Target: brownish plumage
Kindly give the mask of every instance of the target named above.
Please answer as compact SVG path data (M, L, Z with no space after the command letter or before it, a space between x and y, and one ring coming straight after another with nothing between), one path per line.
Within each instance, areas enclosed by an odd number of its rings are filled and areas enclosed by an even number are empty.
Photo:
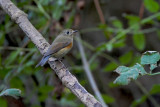
M76 34L74 33L78 31L75 30L75 31L71 29L65 29L67 30L63 30L56 38L51 45L48 50L44 55L39 63L39 64L36 65L37 68L39 65L43 66L48 60L51 56L52 56L59 59L66 55L71 49L73 45L73 36Z

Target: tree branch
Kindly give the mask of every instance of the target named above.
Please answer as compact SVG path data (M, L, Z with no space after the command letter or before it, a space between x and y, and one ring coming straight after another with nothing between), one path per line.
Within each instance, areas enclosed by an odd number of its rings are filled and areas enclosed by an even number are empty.
M0 0L0 5L2 8L11 18L13 20L17 23L24 32L31 40L37 47L41 53L42 54L44 54L48 49L50 45L49 44L43 37L35 28L29 21L26 14L15 6L10 0ZM89 93L81 86L75 76L72 75L69 71L64 65L64 64L58 61L55 62L53 57L51 57L48 62L50 66L56 73L64 85L71 90L71 92L75 94L79 100L80 99L86 106L91 107L102 107L102 105Z

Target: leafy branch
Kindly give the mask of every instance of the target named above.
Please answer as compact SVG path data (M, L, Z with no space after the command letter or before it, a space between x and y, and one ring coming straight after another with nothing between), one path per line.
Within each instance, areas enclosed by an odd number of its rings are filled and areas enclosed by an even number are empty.
M160 59L160 55L159 52L155 51L148 51L146 52L142 55L140 64L138 64L138 63L133 66L133 67L120 66L114 71L117 72L119 75L114 82L114 83L123 84L121 85L126 85L132 80L136 80L139 76L143 75L141 76L146 75L156 75L160 74L160 72L154 73L152 73L153 70L157 67L157 63ZM144 65L149 65L150 67L150 71L148 74L146 71L143 66L146 66Z

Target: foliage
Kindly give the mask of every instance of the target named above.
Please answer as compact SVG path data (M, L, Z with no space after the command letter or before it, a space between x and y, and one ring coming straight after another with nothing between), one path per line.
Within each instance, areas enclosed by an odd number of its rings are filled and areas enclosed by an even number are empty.
M128 68L130 67L120 66L114 71L120 74L120 75L114 82L114 83L123 84L121 85L126 85L132 80L130 79L136 80L137 79L139 75L143 75L147 74L143 67L139 64L138 63L132 67Z
M0 93L0 96L11 96L17 99L18 99L19 95L20 97L21 91L18 89L7 89L3 91Z
M50 99L54 101L54 104L58 106L62 105L66 105L75 106L76 99L74 95L69 99L65 96L62 100L61 96L72 95L70 91L66 93L62 90L64 88L61 83L57 83L60 81L52 80L51 82L51 78L57 78L50 69L42 68L35 68L36 62L37 64L41 56L35 46L19 29L17 25L11 20L9 16L4 14L3 18L0 18L0 74L1 72L0 79L1 83L0 88L2 90L0 96L11 96L17 99L20 97L24 97L24 103L31 105L30 98L37 96L37 98L31 107L34 106L41 106L40 102L45 102L47 98L49 98L50 93L55 93L52 94ZM62 29L59 23L62 18L64 18L64 13L71 9L72 4L71 2L67 3L67 0L24 0L20 1L14 0L15 5L28 14L28 17L32 24L45 36L47 40L53 39L57 33ZM67 17L66 22L63 22L64 26L70 28L73 22L74 10ZM0 97L0 103L5 107L7 106L7 101ZM57 87L62 87L61 91L58 93L56 93ZM22 91L22 95L20 95L20 90ZM59 84L59 86L54 85L52 84ZM9 90L5 88L11 87ZM67 102L70 100L70 104ZM79 101L77 103L81 104ZM55 31L53 34L53 30Z
M116 72L120 75L114 82L115 83L121 84L123 85L127 85L130 81L131 79L136 80L141 74L142 76L147 74L150 75L160 74L159 72L155 73L152 73L152 69L153 70L157 67L157 63L160 59L160 55L159 52L153 51L148 51L144 53L141 58L141 65L137 63L137 64L132 67L119 66L115 71ZM150 73L147 73L145 70L142 65L144 65L149 65L150 67Z
M159 94L160 92L159 87L160 89L160 85L158 84L156 85L154 85L150 91L146 94L144 95L140 98L132 102L131 107L135 107L141 104L147 100L147 97L151 97L151 95Z
M160 11L159 13L160 6L156 0L143 0L144 8L143 5L137 9L138 13L132 10L128 12L128 10L122 11L123 10L117 11L114 17L112 16L105 17L106 21L106 24L100 24L95 8L89 8L95 5L91 2L84 4L85 8L79 9L81 5L80 1L66 0L12 0L17 6L28 14L28 17L31 22L46 39L50 43L62 29L75 27L75 24L79 22L79 28L83 39L82 41L89 64L95 79L96 80L101 92L103 92L102 97L106 103L112 106L118 105L128 94L119 94L123 88L132 92L129 96L133 97L134 93L127 86L133 79L132 83L136 84L138 78L147 78L147 76L152 77L153 75L157 75L155 81L149 84L150 90L144 92L145 87L136 86L140 89L141 96L137 99L133 98L131 106L135 107L141 104L148 102L148 98L153 104L152 96L159 94L159 84L154 83L159 76L157 70L160 57L158 50L158 42L160 38L159 22L160 18ZM44 67L34 68L42 56L39 53L34 44L30 41L13 21L11 21L10 17L0 12L0 84L0 90L3 90L0 95L0 96L12 96L14 98L23 97L25 105L38 106L38 107L43 106L49 101L53 101L52 103L57 106L84 107L84 105L67 89L59 82L53 71L51 71L47 65ZM88 79L84 73L80 55L75 42L75 45L69 54L65 58L65 62L67 66L78 79L81 84L90 92L93 91L88 83ZM1 106L6 107L8 102L2 97L1 97L0 102ZM139 11L138 9L143 7L144 11L141 15ZM100 3L101 4L108 7L108 3L104 4L105 0ZM150 83L151 80L147 79L146 82ZM30 101L33 97L35 102ZM102 10L104 14L107 11ZM115 4L110 1L111 5ZM119 12L123 13L118 16ZM116 78L117 72L119 76ZM149 50L156 50L154 51L147 51ZM20 96L20 89L22 93ZM112 81L115 79L114 84ZM154 41L152 43L148 41ZM125 86L119 86L121 85L127 85ZM119 99L120 96L123 99ZM115 70L115 72L111 71Z
M144 0L144 4L149 11L155 13L153 12L158 12L160 7L158 3L154 0Z

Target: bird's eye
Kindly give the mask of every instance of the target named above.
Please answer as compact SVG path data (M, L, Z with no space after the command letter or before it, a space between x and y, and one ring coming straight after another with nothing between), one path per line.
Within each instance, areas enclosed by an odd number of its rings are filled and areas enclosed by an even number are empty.
M67 31L66 33L68 36L69 32L69 31Z

